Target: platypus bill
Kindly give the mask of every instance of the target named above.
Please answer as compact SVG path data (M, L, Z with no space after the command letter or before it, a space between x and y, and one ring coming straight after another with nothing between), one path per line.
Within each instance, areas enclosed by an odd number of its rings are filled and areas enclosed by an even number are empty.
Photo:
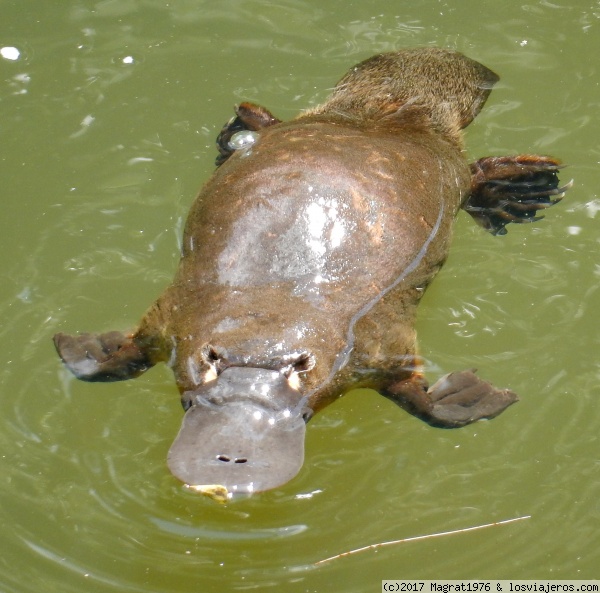
M325 103L283 123L264 108L243 102L218 137L218 167L193 204L184 230L182 256L173 282L150 308L134 331L54 336L54 342L63 361L78 378L87 381L115 381L136 377L160 361L172 367L185 411L182 427L168 454L168 467L179 480L200 490L250 493L275 488L295 477L304 462L305 425L309 418L352 388L370 387L434 426L456 427L497 415L518 399L511 390L498 390L469 371L450 373L429 388L416 351L415 316L420 297L447 258L453 222L461 208L492 234L503 235L508 224L536 221L540 211L560 201L568 186L559 187L557 159L528 155L482 158L469 166L463 155L462 131L480 111L498 77L484 66L454 51L425 47L382 54L356 65L343 77Z

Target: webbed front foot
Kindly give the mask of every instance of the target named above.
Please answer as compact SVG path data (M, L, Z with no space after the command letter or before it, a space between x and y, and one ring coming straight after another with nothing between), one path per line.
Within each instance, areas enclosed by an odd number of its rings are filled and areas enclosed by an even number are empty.
M429 388L424 378L418 374L390 386L383 394L414 415L434 426L450 428L463 426L481 419L492 419L518 400L517 395L509 390L499 390L489 383L478 378L472 370L456 372L445 375Z
M559 202L572 182L560 187L558 177L559 161L550 157L529 155L506 157L485 157L471 164L471 192L463 207L480 225L494 235L502 235L507 233L505 226L509 223L526 223L540 220L544 216L535 216L538 212Z
M216 159L215 163L217 167L224 163L236 149L230 143L232 136L238 132L245 131L255 132L270 126L281 122L282 121L275 117L265 108L249 102L244 102L234 107L236 115L227 122L220 132L217 138L216 143L219 155Z
M79 379L92 382L105 382L122 380L137 377L153 365L130 336L117 331L101 334L83 333L75 336L61 333L56 334L53 339L57 352L69 370Z

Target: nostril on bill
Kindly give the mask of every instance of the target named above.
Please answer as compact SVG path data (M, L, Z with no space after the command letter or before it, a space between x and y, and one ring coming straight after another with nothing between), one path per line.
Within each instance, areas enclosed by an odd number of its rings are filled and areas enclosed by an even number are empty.
M238 464L247 463L248 459L244 457L237 458L233 458L233 459L227 455L221 454L220 454L216 456L216 460L223 462L229 462L233 461L233 462Z

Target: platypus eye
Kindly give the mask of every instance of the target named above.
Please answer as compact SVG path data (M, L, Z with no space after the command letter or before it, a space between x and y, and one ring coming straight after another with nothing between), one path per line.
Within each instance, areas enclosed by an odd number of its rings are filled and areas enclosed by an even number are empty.
M208 364L214 364L222 357L222 353L216 348L210 344L205 344L202 349L201 355L204 362Z
M285 359L286 366L283 374L289 375L293 372L300 373L309 371L314 367L316 362L313 354L306 351L291 354Z
M206 343L202 348L201 353L201 358L202 362L210 366L217 375L228 366L228 362L225 356L225 351L222 349Z

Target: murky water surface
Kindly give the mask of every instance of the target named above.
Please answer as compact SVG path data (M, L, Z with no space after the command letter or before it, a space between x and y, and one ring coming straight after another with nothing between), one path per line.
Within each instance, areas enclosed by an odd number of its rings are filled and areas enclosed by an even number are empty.
M4 593L260 591L377 591L383 578L600 578L600 384L598 321L600 302L599 95L600 5L596 2L444 2L261 0L105 0L100 2L3 0L0 33L2 228L0 418L0 589ZM55 331L128 329L169 282L176 265L182 224L194 195L213 169L214 137L235 103L246 98L266 105L284 119L319 101L350 65L381 50L431 44L457 48L503 76L484 111L468 132L468 157L535 151L560 156L569 166L562 179L576 178L575 188L540 224L510 229L507 237L491 237L460 214L451 258L422 303L418 329L430 376L475 366L485 378L519 392L522 401L495 420L452 431L431 429L372 392L353 392L309 423L306 464L298 477L281 489L222 506L184 490L168 473L164 461L182 414L170 372L163 366L127 383L95 385L74 381L59 364L50 340ZM526 516L521 522L374 549L315 566L319 560L369 544L455 530Z

